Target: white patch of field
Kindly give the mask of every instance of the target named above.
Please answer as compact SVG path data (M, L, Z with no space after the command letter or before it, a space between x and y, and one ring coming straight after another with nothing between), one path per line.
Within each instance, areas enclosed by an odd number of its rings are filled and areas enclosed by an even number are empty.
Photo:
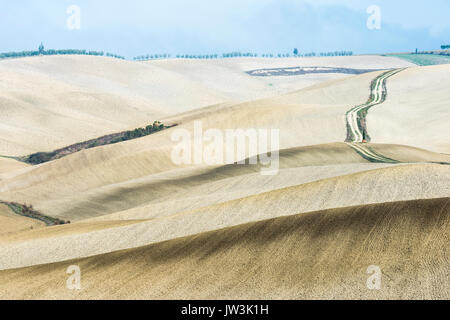
M408 145L449 154L450 150L450 65L433 66L409 68L388 79L388 95L385 103L370 109L367 119L369 133L374 143L387 143Z
M107 134L146 125L165 116L221 103L235 103L279 95L332 79L341 78L348 76L337 74L260 78L247 75L249 69L280 66L313 65L357 67L367 64L366 68L387 68L404 66L405 62L399 59L374 56L339 57L331 58L273 59L169 60L142 62L133 62L103 57L83 56L45 56L5 60L0 62L0 93L0 154L15 156L41 151L48 151Z

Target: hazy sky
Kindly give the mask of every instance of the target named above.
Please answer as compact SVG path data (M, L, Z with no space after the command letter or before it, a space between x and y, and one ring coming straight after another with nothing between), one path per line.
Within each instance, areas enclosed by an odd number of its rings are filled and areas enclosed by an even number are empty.
M66 48L110 51L130 58L137 55L153 53L192 54L240 51L263 53L291 52L295 46L302 52L317 51L351 50L357 53L375 53L419 50L436 49L442 44L450 44L450 0L369 0L159 0L22 0L18 1L0 0L0 52L36 49L42 40L46 48L61 49ZM368 29L367 24L370 15L366 11L370 5L377 5L381 11L381 29ZM71 4L80 7L80 29L70 30L66 23L70 15L66 11Z

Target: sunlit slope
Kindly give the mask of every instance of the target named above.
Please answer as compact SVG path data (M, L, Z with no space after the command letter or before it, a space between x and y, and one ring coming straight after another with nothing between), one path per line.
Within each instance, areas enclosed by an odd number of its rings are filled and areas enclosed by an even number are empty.
M50 215L72 221L77 221L88 218L107 215L118 212L117 218L124 217L123 211L148 212L143 218L153 217L201 207L286 187L338 176L385 167L385 164L371 164L344 143L331 144L282 150L280 154L280 171L275 175L265 176L260 174L262 167L258 165L230 165L210 167L176 169L165 172L146 175L117 183L106 183L102 186L88 185L97 182L90 175L76 182L71 174L60 179L43 181L37 184L33 183L26 188L13 188L9 191L0 194L3 198L25 203L33 203L36 208ZM401 146L378 146L371 146L378 151L389 150L388 154L403 161L412 162L423 162L432 161L437 162L450 161L450 157Z
M151 86L152 78L155 83L159 73L153 69L146 73L144 67L116 59L85 56L46 56L0 61L0 78L7 80L0 83L0 106L2 110L0 117L0 154L17 156L37 151L48 151L91 138L150 122L166 114L164 108L151 98L152 94L146 94L144 90L133 86L133 82L141 80L144 85Z
M0 237L14 233L22 231L27 231L31 230L45 227L44 223L37 220L25 217L20 216L14 213L7 205L0 203Z
M21 169L29 167L29 165L27 164L13 159L5 158L0 157L0 180L4 179L7 176L12 173L20 170Z
M343 144L339 144L283 150L280 156L280 173L272 176L261 176L261 166L249 165L231 165L196 168L173 169L166 172L145 175L141 168L142 176L130 177L122 182L112 183L100 179L105 177L105 172L113 176L113 172L105 171L102 167L90 171L70 172L58 179L43 179L48 173L58 171L59 166L46 165L47 170L34 170L9 182L9 191L1 193L1 197L21 202L28 201L43 212L55 216L63 216L68 220L74 221L129 209L138 206L161 203L167 201L177 204L177 210L190 208L194 205L205 205L219 201L223 201L287 186L354 172L369 170L376 167L370 165L348 146ZM129 170L127 174L139 173L140 166L136 166L133 170ZM86 175L84 179L75 180L76 174ZM43 178L38 184L33 181L32 177ZM26 186L17 183L31 179ZM95 177L88 172L99 172ZM186 200L192 196L191 202ZM321 166L327 166L326 170Z
M7 158L0 157L0 200L30 204L44 214L69 220L71 224L33 230L5 207L0 207L0 271L0 298L376 298L448 298L448 252L450 155L446 154L445 102L450 100L439 81L446 82L444 69L437 69L435 80L427 67L403 70L387 82L388 99L398 99L398 105L379 104L369 111L368 131L374 140L363 147L394 160L392 164L371 162L346 143L345 113L352 107L367 102L371 82L381 71L354 76L328 75L297 77L251 77L244 72L252 69L312 65L358 68L402 67L398 59L372 56L298 59L170 60L166 61L130 62L105 58L67 56L1 61L0 69L14 81L0 83L0 108L7 99L6 114L0 120L0 156L3 143L23 149L62 146L102 134L144 125L148 115L153 112L165 123L174 123L178 126L142 138L86 150L37 166L29 166ZM274 175L261 175L262 165L176 165L170 155L176 143L170 139L175 130L186 129L192 133L197 120L204 129L276 129L280 131L280 142L276 149L280 155L279 172ZM65 289L66 268L72 264L81 265L83 290L77 294ZM368 265L379 265L383 271L383 289L377 292L366 290ZM97 102L83 103L89 99L64 99L69 91L94 96ZM410 124L420 120L429 119L424 125L423 136L415 140L421 131ZM439 114L429 116L421 111L428 104ZM393 113L377 118L380 111L386 109Z
M356 173L278 189L221 203L217 200L211 205L181 212L176 209L180 201L194 201L188 197L177 199L176 193L170 201L135 208L111 216L110 220L124 219L137 220L154 218L150 221L106 230L59 237L6 245L0 248L0 269L21 267L67 260L79 257L85 257L149 244L251 222L283 216L296 213L368 204L448 197L450 173L448 166L433 164L420 164L416 165L403 165ZM203 194L192 195L201 198Z
M385 103L371 109L368 115L368 130L373 143L391 143L409 145L438 152L450 153L450 76L450 65L437 65L439 66L420 67L410 68L399 73L388 80L388 95Z
M228 94L238 90L243 91L244 86L234 79L230 82L232 87L213 90L192 78L192 74L177 73L165 70L157 66L103 57L83 56L45 56L1 61L0 66L0 77L9 81L0 82L0 106L2 110L0 117L0 154L11 155L19 155L39 151L47 151L106 134L145 125L167 115L230 100L232 97ZM239 77L247 79L249 89L258 87L260 93L265 84L258 85L258 81L243 73ZM210 74L208 80L212 83L216 74ZM224 77L228 70L223 69Z
M171 139L172 131L184 128L193 133L194 121L201 120L204 131L210 128L222 129L251 128L276 129L280 130L280 148L284 149L288 148L339 141L343 141L345 136L344 115L349 104L356 104L366 100L373 74L364 74L308 88L281 97L266 99L225 107L213 113L206 111L172 129L166 130L143 138L112 145L86 150L49 163L45 163L8 180L0 181L0 198L24 199L46 212L40 203L50 198L62 200L67 196L72 197L80 192L109 185L146 177L150 175L180 169L171 159L171 152L176 144ZM352 88L356 88L355 94L347 95ZM59 212L65 207L57 205ZM35 189L28 193L27 188Z
M414 64L397 58L377 55L360 55L356 56L341 56L319 57L305 57L297 58L293 57L287 58L262 58L246 57L226 59L215 59L211 60L193 59L150 60L152 61L143 62L154 65L177 72L179 67L185 72L196 66L205 66L205 69L196 72L201 76L202 72L208 70L208 65L212 68L225 68L244 72L253 70L295 67L305 67L312 66L359 69L384 69L410 67L417 66Z
M5 284L0 288L0 298L52 299L68 298L73 299L254 299L316 299L320 298L337 299L446 299L450 293L448 274L449 254L447 249L450 219L450 203L448 198L440 199L390 203L329 210L289 216L247 224L156 244L146 247L60 263L0 272L0 281ZM67 276L65 272L70 265L78 265L82 272L82 291L67 290L66 285ZM381 290L369 290L366 285L369 275L365 272L370 265L380 266L381 272Z
M252 100L286 93L329 80L345 78L350 75L336 73L314 74L292 76L248 77L245 73L252 70L297 67L306 67L310 66L376 70L414 66L414 64L394 58L371 55L358 56L320 57L290 58L240 58L207 60L201 59L185 59L153 60L141 63L159 67L165 70L179 74L187 75L210 91L222 91L235 100ZM242 90L236 90L235 85L241 86ZM214 80L211 82L211 75L215 75Z
M253 77L245 73L250 68L262 68L267 66L316 65L339 65L349 67L361 67L366 64L369 69L399 67L406 64L399 59L372 56L362 57L341 57L317 59L279 59L170 60L135 62L104 57L67 55L69 56L45 56L6 60L0 61L0 77L5 80L0 82L0 155L16 156L41 151L49 151L106 134L142 126L166 116L221 103L234 103L279 95L332 79L349 77L341 74L309 75L297 77Z
M35 240L50 238L56 238L71 235L75 235L86 234L95 231L108 229L135 224L141 222L145 220L119 220L115 221L111 220L103 221L93 221L60 225L45 227L44 223L40 224L40 222L32 219L28 219L29 224L23 227L23 223L25 220L21 221L18 219L15 220L17 227L12 229L11 225L1 225L6 232L0 233L0 245L3 245L13 243L18 243ZM19 216L10 214L10 216L16 218L22 218ZM3 211L4 216L7 216L8 212ZM36 225L30 225L33 221ZM2 211L0 211L0 218L2 214ZM22 225L18 224L22 221Z
M183 210L229 200L275 189L355 172L378 168L379 166L369 167L364 159L345 144L338 144L308 147L303 149L298 147L345 140L344 114L349 106L366 100L370 81L376 74L367 74L317 85L277 98L265 99L219 109L212 113L207 108L204 114L200 113L194 118L181 122L180 126L143 138L118 144L86 150L61 159L32 168L15 176L0 182L0 199L31 203L38 209L49 215L61 217L73 221L109 214L142 206L155 205L154 214L164 211ZM182 128L192 131L194 120L201 120L205 131L209 128L273 128L280 129L281 169L287 169L272 177L261 177L259 167L227 166L223 167L191 166L180 167L172 162L171 152L175 144L171 140L172 131ZM378 146L380 153L386 150L393 159L406 162L449 162L448 156L435 154L398 145L393 153L390 146ZM160 203L173 203L172 207L168 208ZM306 166L317 167L312 169L302 168ZM240 190L236 185L247 186ZM354 95L347 94L354 89ZM321 167L327 165L327 170Z

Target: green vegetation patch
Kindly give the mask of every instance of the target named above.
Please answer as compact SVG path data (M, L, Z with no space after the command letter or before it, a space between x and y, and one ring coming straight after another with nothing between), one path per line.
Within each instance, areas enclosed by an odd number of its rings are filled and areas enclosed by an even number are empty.
M48 50L45 50L44 45L41 43L37 51L28 51L12 52L8 52L0 53L0 59L16 58L36 56L51 55L85 55L102 56L106 56L110 57L124 60L125 57L118 55L110 53L105 53L102 51L93 51L73 49L68 49L56 50L52 49Z
M0 201L0 204L3 204L7 206L16 214L26 217L42 221L48 226L60 225L65 224L70 224L70 221L65 221L60 219L47 216L33 209L32 205L29 206L25 204L24 205L13 202L6 202Z
M450 56L433 54L397 54L393 55L385 55L391 57L396 57L413 63L419 66L426 66L435 65L446 64L450 64Z
M17 160L30 164L35 165L58 159L68 155L82 150L110 144L113 144L146 136L174 126L167 126L156 120L152 125L149 125L144 128L137 128L133 130L108 135L72 145L50 152L39 152L23 157L17 158Z

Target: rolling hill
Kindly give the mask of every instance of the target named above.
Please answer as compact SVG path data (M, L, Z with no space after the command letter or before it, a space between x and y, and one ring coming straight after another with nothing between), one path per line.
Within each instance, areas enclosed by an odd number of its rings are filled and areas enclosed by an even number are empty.
M0 85L0 154L0 186L0 200L29 204L48 216L71 221L71 224L48 227L33 225L37 221L13 215L6 206L0 206L0 284L0 298L65 299L173 299L319 299L436 299L449 298L448 261L450 174L448 86L449 65L418 67L396 58L369 56L321 58L185 60L181 59L134 62L87 56L41 57L0 61L0 73L10 80ZM191 133L198 122L204 130L251 129L279 129L279 143L269 151L279 155L278 172L273 175L261 175L262 164L177 164L172 160L173 134L183 129ZM141 138L83 150L33 167L10 157L59 148L104 135L144 126L154 120L177 126ZM371 143L347 144L346 112L368 101L372 81L389 69L403 69L386 80L386 100L370 109L366 116ZM252 76L246 71L271 69L319 67L374 70L361 74L323 73L286 76ZM81 266L83 290L76 292L68 291L65 285L67 267L74 264ZM368 291L366 268L377 264L383 271L383 290ZM259 155L248 149L238 160L243 160ZM368 158L364 151L381 156Z

